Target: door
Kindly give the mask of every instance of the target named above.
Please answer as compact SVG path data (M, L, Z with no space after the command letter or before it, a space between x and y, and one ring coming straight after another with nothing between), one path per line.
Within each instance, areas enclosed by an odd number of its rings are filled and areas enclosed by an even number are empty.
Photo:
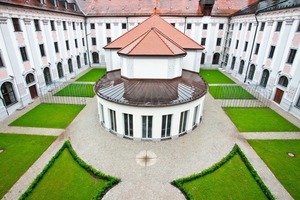
M277 88L276 91L274 98L274 101L279 104L280 104L281 101L283 96L284 92L283 90Z
M30 94L32 99L36 98L38 96L37 92L36 85L33 85L29 87Z

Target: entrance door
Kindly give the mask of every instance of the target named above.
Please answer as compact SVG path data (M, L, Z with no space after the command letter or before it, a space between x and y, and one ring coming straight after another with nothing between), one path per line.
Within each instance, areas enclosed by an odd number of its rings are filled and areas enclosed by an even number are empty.
M275 95L274 100L276 103L280 104L281 101L283 96L284 92L283 90L277 88L276 91Z
M32 99L36 98L38 96L37 92L36 85L33 85L29 87L30 94Z

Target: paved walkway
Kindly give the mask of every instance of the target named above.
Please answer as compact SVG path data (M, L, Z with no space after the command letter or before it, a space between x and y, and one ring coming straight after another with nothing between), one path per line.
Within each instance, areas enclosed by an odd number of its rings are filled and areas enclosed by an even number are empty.
M107 174L121 178L122 182L112 189L105 195L104 199L116 199L120 200L125 199L150 199L185 199L181 192L170 184L172 180L190 175L194 173L198 173L219 161L228 154L236 143L239 145L272 193L278 199L292 199L268 168L258 156L245 139L250 137L255 138L254 132L248 136L244 133L240 134L224 112L221 107L221 102L216 101L208 94L205 102L204 117L202 123L191 133L177 139L159 142L142 142L123 139L112 134L100 127L97 116L97 109L96 98L91 99L87 102L87 106L83 109L66 130L54 130L62 133L59 137L49 148L19 180L4 197L3 199L15 199L26 190L35 177L39 173L61 146L66 139L70 139L74 149L83 160L97 169ZM142 151L151 151L157 156L156 163L148 167L144 167L138 164L135 158ZM1 123L1 127L0 131L9 132L15 132L14 127L9 127L6 125L16 117L11 116ZM299 139L299 133L280 133L280 135L274 135L275 139L286 138L294 138ZM19 133L34 133L39 130L28 128L20 128ZM39 134L47 134L48 129L43 129ZM272 138L272 134L263 134L266 136ZM262 134L256 134L260 138ZM21 115L17 113L14 115Z

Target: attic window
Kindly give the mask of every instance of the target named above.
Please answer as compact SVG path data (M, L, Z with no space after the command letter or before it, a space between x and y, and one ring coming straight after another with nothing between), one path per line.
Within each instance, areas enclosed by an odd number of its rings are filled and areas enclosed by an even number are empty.
M191 29L192 25L193 24L189 23L187 25L187 29Z
M110 23L106 23L106 29L110 29L111 28Z

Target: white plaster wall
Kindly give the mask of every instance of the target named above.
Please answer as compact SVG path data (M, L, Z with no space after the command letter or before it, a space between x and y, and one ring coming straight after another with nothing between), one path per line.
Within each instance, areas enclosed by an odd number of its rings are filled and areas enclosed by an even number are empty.
M200 67L201 51L197 50L186 50L187 54L183 59L182 62L182 68L190 71L199 72Z

